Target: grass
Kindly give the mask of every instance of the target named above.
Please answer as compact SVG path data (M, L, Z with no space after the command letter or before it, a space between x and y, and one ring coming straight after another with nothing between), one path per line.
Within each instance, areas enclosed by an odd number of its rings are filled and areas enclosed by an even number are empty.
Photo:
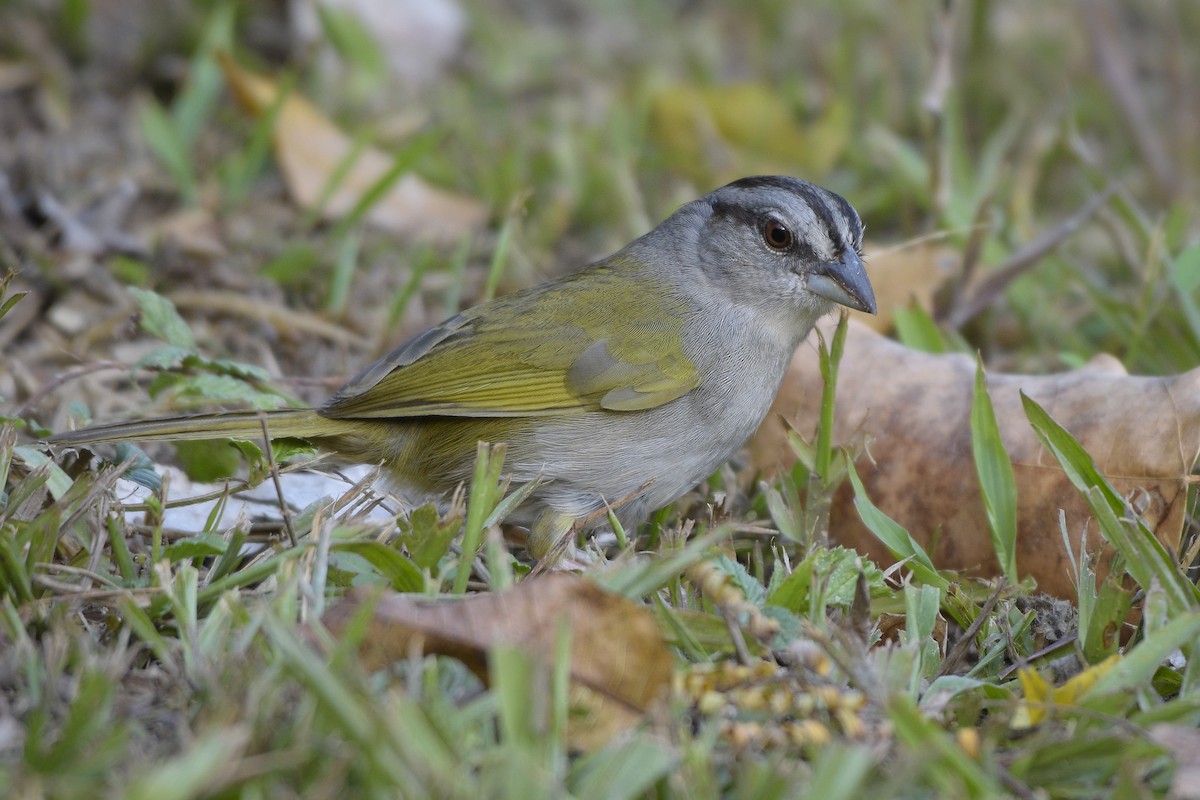
M1006 581L985 583L940 571L913 537L876 508L830 434L841 337L829 341L821 430L790 476L746 489L727 469L586 570L594 582L651 610L671 651L674 679L666 703L609 742L576 750L566 637L548 663L510 645L486 652L484 681L451 656L411 654L375 671L359 660L368 618L329 631L321 615L355 587L387 588L433 599L498 592L522 581L530 566L498 533L516 498L503 483L503 448L481 449L475 481L448 511L424 508L399 521L360 514L375 498L366 485L289 513L289 527L219 520L176 531L163 518L176 495L144 459L54 464L33 444L40 431L116 399L147 414L205 403L271 404L326 395L319 378L345 373L444 315L613 250L685 200L742 173L770 170L800 174L852 198L878 243L938 234L963 267L934 306L898 316L898 336L916 348L976 350L994 371L1055 369L1112 351L1134 372L1178 372L1197 363L1197 215L1186 177L1200 173L1185 119L1166 112L1148 139L1128 111L1165 102L1151 91L1129 100L1088 55L1098 43L1153 70L1200 68L1167 32L1197 30L1193 7L1139 10L1140 29L1083 28L1071 9L967 2L898 15L874 3L756 1L735 11L702 4L684 11L614 0L554 18L478 0L469 4L468 55L425 93L395 86L354 20L322 17L346 75L341 85L304 57L280 58L261 37L272 13L253 3L184 3L184 24L146 32L131 92L106 87L141 152L120 152L118 172L154 177L131 225L156 226L188 207L228 246L212 257L163 241L136 257L82 254L94 274L136 277L137 289L92 288L140 312L135 355L114 358L112 343L127 334L71 284L69 261L54 238L9 217L0 256L0 317L0 392L0 674L0 784L12 798L55 797L909 797L1166 796L1187 754L1171 749L1167 733L1200 725L1194 646L1200 627L1196 588L1069 434L1035 403L1025 405L1032 426L1092 505L1095 536L1112 543L1130 580L1097 577L1086 553L1076 554L1076 602L1037 597L1014 570L1012 474L983 391L972 414L977 469ZM364 147L383 137L389 112L416 111L419 133L390 144L398 163L339 225L289 207L268 154L273 113L247 121L222 94L216 50L286 77L288 89L311 97ZM487 202L494 225L446 249L398 242L362 223L375 199L407 170ZM107 10L78 0L54 10L16 2L0 11L0 30L36 30L69 57L26 90L88 118L83 89L105 75L107 46L81 34ZM860 515L903 565L884 569L828 541L828 499L849 481ZM212 473L235 469L246 483L263 483L295 453L252 446L157 454ZM187 293L215 287L291 310L270 320L197 312ZM34 154L16 180L66 193L80 189ZM79 364L128 364L36 393L31 384ZM151 491L135 514L114 486L123 473ZM0 53L24 64L35 52L11 34L0 34ZM1153 167L1165 147L1181 177L1174 184ZM16 127L32 113L9 93L6 106ZM168 64L186 64L187 79L160 84ZM1119 637L1131 603L1142 608L1140 624ZM65 329L78 302L88 325ZM115 135L73 145L114 148ZM1028 255L1040 236L1056 247Z

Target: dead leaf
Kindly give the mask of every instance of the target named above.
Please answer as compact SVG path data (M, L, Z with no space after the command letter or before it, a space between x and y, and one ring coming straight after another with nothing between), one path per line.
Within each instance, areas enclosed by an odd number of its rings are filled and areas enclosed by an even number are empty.
M571 630L571 710L568 736L572 746L587 750L600 746L621 731L637 723L652 706L663 699L672 677L673 661L651 612L637 603L605 591L582 577L565 573L554 573L522 583L507 591L475 595L459 600L420 601L399 594L384 594L379 601L361 651L365 664L376 669L417 652L447 655L459 659L484 681L488 679L488 655L496 645L517 646L543 664L551 664L562 623ZM359 591L327 612L325 623L338 632L370 596Z
M872 647L878 647L901 644L901 633L906 631L907 614L884 612L876 619L875 626L879 633L879 638ZM946 646L947 624L945 618L939 613L936 617L932 637L937 644L941 652L945 652Z
M332 177L355 147L353 141L301 95L292 91L283 102L272 136L275 153L293 199L304 209L313 209L320 203ZM486 206L472 198L433 187L411 172L399 178L365 215L366 220L395 234L418 241L451 242L482 226L489 216ZM338 219L350 212L362 198L393 166L393 157L375 148L365 147L321 209L324 219ZM240 104L254 116L271 109L279 89L273 81L238 67L229 57L220 57L223 72Z
M878 332L890 331L894 325L896 309L910 307L914 302L932 316L934 309L934 295L959 269L961 255L953 248L928 241L919 241L877 250L868 243L864 249L868 255L871 281L876 296L878 315L855 314L855 318Z
M1089 525L1089 548L1101 542L1086 503L1037 439L1022 410L1019 392L1026 392L1081 442L1116 489L1131 500L1160 541L1172 551L1179 548L1186 503L1186 482L1200 449L1200 369L1170 377L1129 376L1115 359L1105 356L1071 372L1041 376L988 374L988 385L1002 437L1013 463L1018 492L1017 566L1023 576L1033 576L1042 592L1074 599L1073 569L1059 530L1059 509L1065 510L1072 548L1078 555L1084 526ZM974 464L969 423L975 365L966 355L932 355L910 350L851 321L839 377L834 444L870 443L856 465L871 499L927 549L938 567L986 576L999 574ZM752 469L765 472L794 464L783 418L807 438L816 430L822 385L814 339L798 349L772 412L750 443ZM831 511L831 534L837 542L854 547L884 565L895 561L859 520L849 485L838 490ZM1099 564L1101 578L1107 572L1108 548ZM824 323L827 338L834 323Z
M202 208L188 208L168 215L153 226L154 237L160 241L177 248L187 255L209 260L221 258L228 252L218 225L210 210Z

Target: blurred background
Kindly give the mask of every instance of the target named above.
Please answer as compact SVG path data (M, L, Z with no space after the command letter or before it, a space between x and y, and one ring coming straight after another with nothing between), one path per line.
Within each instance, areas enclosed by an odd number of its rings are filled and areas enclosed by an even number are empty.
M0 257L31 297L0 322L0 397L55 429L70 415L105 417L146 407L145 386L163 411L192 402L245 401L221 386L164 388L121 369L151 351L153 338L130 322L136 306L125 286L144 287L169 297L192 328L199 351L260 366L304 399L319 399L361 364L460 307L580 266L643 233L680 204L742 175L770 172L801 176L845 195L867 222L869 267L881 293L882 323L913 347L980 351L999 370L1056 371L1108 351L1135 372L1172 373L1200 364L1198 177L1200 173L1200 4L1185 2L926 0L755 0L745 3L504 0L217 2L210 0L17 0L0 4Z

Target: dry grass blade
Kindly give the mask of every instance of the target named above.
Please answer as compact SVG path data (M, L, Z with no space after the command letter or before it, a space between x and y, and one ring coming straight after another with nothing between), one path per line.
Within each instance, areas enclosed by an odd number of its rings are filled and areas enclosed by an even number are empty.
M232 292L187 290L172 293L167 297L177 308L229 314L267 323L285 334L297 336L318 336L331 342L359 349L369 349L373 343L341 326L327 322L312 314L303 312L295 308L275 304L262 299Z
M944 322L950 327L956 329L961 327L995 302L1013 281L1034 267L1042 257L1046 255L1077 230L1107 203L1115 188L1110 186L1092 197L1076 212L1022 247L980 282L970 297L948 311Z
M1147 108L1135 72L1137 68L1133 62L1128 44L1122 41L1119 31L1125 25L1116 18L1122 11L1110 0L1077 0L1076 6L1081 23L1087 34L1094 63L1101 78L1107 86L1146 164L1162 192L1169 196L1175 195L1179 188L1178 173L1156 125L1156 115Z

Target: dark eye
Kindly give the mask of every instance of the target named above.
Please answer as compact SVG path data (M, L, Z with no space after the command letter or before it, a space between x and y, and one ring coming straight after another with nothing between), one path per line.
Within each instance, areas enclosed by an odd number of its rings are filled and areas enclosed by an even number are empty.
M782 223L778 219L770 218L763 224L762 233L765 243L771 248L778 251L785 251L793 245L793 233Z

